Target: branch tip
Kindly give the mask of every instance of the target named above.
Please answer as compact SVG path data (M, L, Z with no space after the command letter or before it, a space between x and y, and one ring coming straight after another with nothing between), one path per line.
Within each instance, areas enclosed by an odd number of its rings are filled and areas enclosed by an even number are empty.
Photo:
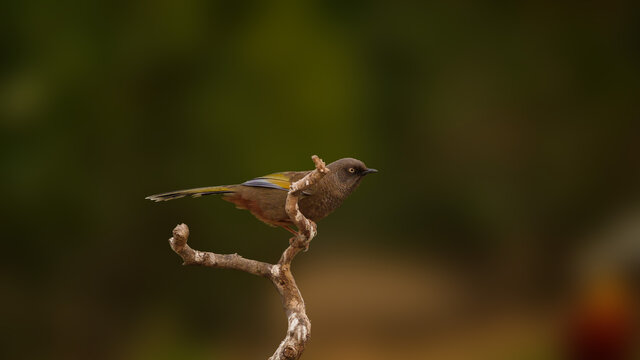
M316 155L313 155L312 158L317 170L321 173L325 174L329 172L329 170L326 166L324 161Z
M183 238L186 240L189 236L189 229L187 225L183 223L177 225L176 226L173 231L173 233L174 237L178 237Z

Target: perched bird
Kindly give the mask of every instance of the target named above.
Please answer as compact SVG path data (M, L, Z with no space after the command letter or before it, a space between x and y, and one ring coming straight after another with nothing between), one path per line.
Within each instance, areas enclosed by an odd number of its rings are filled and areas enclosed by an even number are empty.
M269 225L282 227L291 232L296 233L290 226L294 225L285 211L285 203L290 185L305 176L311 171L288 171L271 174L253 179L237 185L215 186L182 190L148 196L146 199L158 202L181 198L186 196L197 197L214 194L222 194L224 200L234 203L238 209L248 209L256 218ZM367 168L362 161L351 158L344 158L327 165L330 171L315 184L305 190L298 203L301 213L313 221L317 221L327 216L340 206L346 197L357 188L363 177L378 170Z

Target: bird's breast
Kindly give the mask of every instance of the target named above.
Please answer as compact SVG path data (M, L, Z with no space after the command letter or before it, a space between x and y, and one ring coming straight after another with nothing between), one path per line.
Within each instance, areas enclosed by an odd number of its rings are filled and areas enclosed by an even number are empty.
M342 203L341 199L330 194L320 192L300 199L299 204L300 209L303 214L306 217L314 221L322 219L334 211Z

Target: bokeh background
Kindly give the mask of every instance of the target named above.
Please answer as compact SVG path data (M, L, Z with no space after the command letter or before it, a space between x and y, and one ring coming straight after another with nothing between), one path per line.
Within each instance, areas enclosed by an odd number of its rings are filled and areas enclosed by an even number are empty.
M268 357L285 334L286 323L276 292L267 281L239 272L183 267L166 242L177 222L190 225L192 247L274 262L287 244L288 232L269 228L215 196L154 204L143 199L149 194L190 187L235 183L274 171L310 169L312 153L330 161L350 155L377 169L336 213L321 222L311 249L294 260L294 268L314 329L303 359L631 359L638 343L637 321L640 253L640 16L632 1L564 3L547 2L495 4L460 1L437 3L310 1L4 1L0 7L0 143L2 242L0 271L0 357L6 359L252 359Z

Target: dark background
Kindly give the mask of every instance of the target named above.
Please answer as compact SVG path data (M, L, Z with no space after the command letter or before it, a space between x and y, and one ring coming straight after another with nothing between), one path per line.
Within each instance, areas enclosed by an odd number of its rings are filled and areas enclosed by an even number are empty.
M305 2L105 1L6 1L0 7L0 144L2 244L0 267L0 349L6 359L224 359L267 358L285 334L286 322L276 293L268 282L239 272L183 267L166 242L177 222L189 224L193 248L275 262L287 244L288 233L267 227L214 196L155 204L143 199L150 194L184 188L236 183L273 171L312 169L312 153L328 161L356 156L381 172L367 178L341 209L323 221L309 251L295 259L294 268L314 329L304 359L434 359L562 358L577 309L605 308L614 320L631 320L637 307L637 267L640 257L640 84L639 11L631 2L484 4L466 1L432 3L312 1Z

